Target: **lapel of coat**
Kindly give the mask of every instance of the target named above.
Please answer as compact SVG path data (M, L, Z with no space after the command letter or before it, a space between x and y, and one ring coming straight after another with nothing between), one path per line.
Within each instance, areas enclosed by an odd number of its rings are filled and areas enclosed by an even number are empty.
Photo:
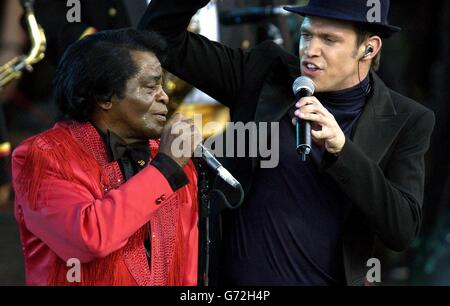
M276 59L272 65L271 71L267 76L264 82L256 107L254 119L257 125L262 122L266 122L270 125L273 122L279 122L281 119L295 103L295 97L292 91L292 85L295 78L299 73L298 57L288 54L288 57L281 56ZM258 158L252 158L252 170L255 170L258 164ZM265 134L270 138L270 133ZM268 142L271 142L269 138Z
M292 86L293 82L300 74L298 57L287 53L287 56L281 56L277 58L272 66L273 67L264 82L257 105L255 115L255 122L279 122L282 117L295 103L295 97L292 91Z
M371 73L373 81L373 94L369 99L354 130L354 134L352 138L353 142L370 158L378 163L380 163L397 137L401 129L406 122L410 114L408 113L397 113L392 101L392 97L389 89L375 73Z

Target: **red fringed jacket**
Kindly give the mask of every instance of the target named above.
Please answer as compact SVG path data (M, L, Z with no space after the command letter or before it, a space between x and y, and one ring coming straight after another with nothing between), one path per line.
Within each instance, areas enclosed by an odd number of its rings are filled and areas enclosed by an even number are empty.
M20 237L25 259L26 281L28 285L197 285L198 233L197 180L196 171L191 161L184 169L190 183L174 192L164 176L150 164L124 184L124 180L117 162L109 163L105 145L95 128L91 124L69 123L57 123L54 128L27 140L13 152L13 182L16 193L15 215L20 228ZM69 283L67 276L73 266L67 266L67 260L75 258L81 262L81 283ZM151 232L151 263L148 262L143 240ZM159 142L150 140L151 158L157 154Z

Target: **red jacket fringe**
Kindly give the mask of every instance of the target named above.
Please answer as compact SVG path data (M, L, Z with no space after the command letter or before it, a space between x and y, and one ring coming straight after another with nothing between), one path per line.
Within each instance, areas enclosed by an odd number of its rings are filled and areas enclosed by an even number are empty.
M194 165L190 161L183 170L191 183L174 192L164 176L150 164L124 184L124 180L117 162L109 163L105 144L94 127L88 123L63 122L43 133L26 140L13 152L13 182L16 193L15 213L20 229L20 237L25 259L27 285L193 285L197 285L198 231L197 176ZM81 262L80 282L69 282L73 266L67 266L67 261L73 257ZM144 240L150 228L151 236L151 264L147 259ZM160 142L151 140L149 144L151 149L151 157L155 157ZM159 205L157 199L164 195L166 199Z

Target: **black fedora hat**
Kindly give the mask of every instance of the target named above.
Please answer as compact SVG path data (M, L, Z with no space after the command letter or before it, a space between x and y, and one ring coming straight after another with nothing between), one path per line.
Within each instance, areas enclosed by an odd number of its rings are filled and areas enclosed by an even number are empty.
M390 4L390 0L378 0L374 1L362 0L310 0L306 6L294 6L284 7L285 10L305 16L314 16L358 23L364 26L369 30L382 37L389 37L394 33L399 32L401 28L388 24L388 15ZM379 8L378 20L374 20L377 15L372 13ZM381 4L377 7L377 1Z

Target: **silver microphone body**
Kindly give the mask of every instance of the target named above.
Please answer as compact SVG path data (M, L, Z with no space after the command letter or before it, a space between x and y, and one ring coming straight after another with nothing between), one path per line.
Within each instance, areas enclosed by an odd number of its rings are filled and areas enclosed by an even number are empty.
M238 188L240 185L239 181L237 181L227 169L222 166L222 165L215 157L210 151L210 150L203 145L204 144L199 144L197 148L197 150L201 150L201 155L202 157L210 168L217 172L218 175L226 182L230 185L235 188Z
M301 120L298 118L296 118L296 147L297 151L301 156L303 161L306 161L311 151L311 125L309 121ZM314 94L315 89L315 85L313 81L309 78L305 76L299 76L294 82L292 88L294 94L297 101L304 97L311 96Z

